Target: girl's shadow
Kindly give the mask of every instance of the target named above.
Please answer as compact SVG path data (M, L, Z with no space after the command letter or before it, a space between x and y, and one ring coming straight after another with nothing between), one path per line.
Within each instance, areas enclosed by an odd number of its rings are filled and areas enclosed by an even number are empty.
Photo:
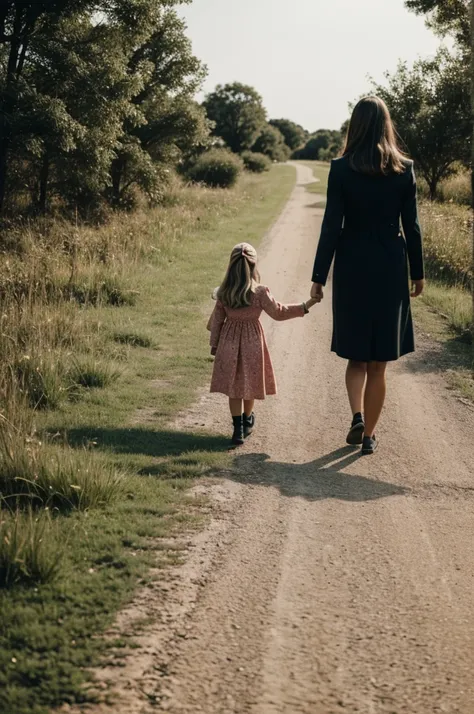
M311 501L327 499L334 499L358 502L405 494L408 490L398 485L358 475L347 474L341 470L360 459L360 451L354 452L354 447L345 447L336 450L314 461L302 464L271 461L271 457L266 454L243 454L236 457L234 470L227 477L240 483L274 487L287 497L300 497Z
M343 447L311 462L301 464L272 461L270 456L263 453L251 454L235 452L235 458L232 468L225 472L225 477L236 482L278 488L283 495L290 497L300 497L310 500L320 500L330 498L351 501L367 501L406 493L407 489L394 484L362 476L348 474L341 470L360 459L360 453L352 447ZM179 431L168 429L160 430L143 427L121 428L99 428L90 427L70 430L63 434L68 444L81 448L91 442L98 448L117 455L134 454L162 459L193 454L200 451L228 451L228 439L222 436ZM153 461L149 465L141 466L139 473L152 476L161 476L163 472L162 463Z

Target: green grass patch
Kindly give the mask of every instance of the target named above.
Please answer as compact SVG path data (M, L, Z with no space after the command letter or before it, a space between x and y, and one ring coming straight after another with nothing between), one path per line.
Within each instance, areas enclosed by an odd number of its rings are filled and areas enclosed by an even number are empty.
M105 362L99 362L92 357L89 357L78 360L74 360L72 365L68 371L68 378L71 383L71 390L75 390L78 387L86 389L100 388L104 388L110 385L119 378L120 373L115 367L113 363Z
M153 340L149 335L142 334L135 332L128 332L124 331L114 333L113 339L120 344L124 344L129 345L133 347L138 347L149 348L153 346Z
M31 509L26 513L19 510L9 512L3 508L0 518L0 588L22 585L26 586L50 583L57 579L60 575L63 555L63 546L58 537L58 530L49 513L45 512L38 514Z
M233 244L245 240L257 245L281 210L294 184L295 172L290 166L274 166L268 174L244 176L232 191L177 186L160 209L121 217L97 231L87 228L72 238L74 263L64 265L64 234L73 230L48 225L44 230L44 247L37 239L23 242L44 254L28 253L23 257L25 281L37 280L29 294L3 298L4 329L0 338L0 352L4 365L25 356L41 365L57 358L58 385L78 387L81 399L49 399L47 408L30 412L14 400L9 402L0 467L0 487L4 500L1 534L7 535L0 559L0 710L13 714L43 714L64 703L80 703L94 697L84 686L88 668L98 663L107 645L98 635L113 622L116 612L129 601L138 585L146 587L149 568L180 562L181 552L168 550L168 537L196 527L201 517L188 491L195 479L229 466L228 435L219 436L176 431L168 426L178 410L186 408L195 397L197 388L209 379L211 368L206 323L213 304L210 294L222 279ZM52 302L45 283L74 287L66 302ZM17 394L10 369L0 370L0 382L6 394ZM53 393L44 378L36 393ZM38 278L44 264L49 274Z

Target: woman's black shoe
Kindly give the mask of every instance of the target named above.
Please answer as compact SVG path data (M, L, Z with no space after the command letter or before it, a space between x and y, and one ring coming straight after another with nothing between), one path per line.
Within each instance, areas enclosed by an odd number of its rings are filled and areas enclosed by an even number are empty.
M362 444L365 426L362 414L359 413L354 416L351 427L347 436L346 442L350 445L357 445Z
M372 437L363 436L362 449L361 451L362 455L370 455L374 453L378 447L378 443L375 435Z
M237 416L233 417L233 421L234 429L231 441L233 445L242 445L244 442L244 433L243 416Z
M250 416L243 414L243 428L244 438L247 438L252 432L255 425L255 416L253 412Z

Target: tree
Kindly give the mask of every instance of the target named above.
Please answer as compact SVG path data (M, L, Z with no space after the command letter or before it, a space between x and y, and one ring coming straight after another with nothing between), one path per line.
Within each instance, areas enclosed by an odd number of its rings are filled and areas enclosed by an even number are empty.
M191 43L185 34L185 26L174 11L168 10L161 15L150 37L135 50L129 61L129 73L141 79L141 89L133 99L135 114L126 124L112 167L112 198L115 205L119 205L132 183L138 183L152 199L158 198L159 189L166 165L177 162L199 145L205 145L211 129L203 108L198 106L192 99L205 77L205 69L200 62L192 53Z
M311 135L304 147L295 153L295 158L306 160L323 160L327 161L337 156L340 151L342 143L342 133L336 130L321 129Z
M424 13L428 14L428 25L437 32L442 35L450 34L454 36L466 66L470 64L471 82L471 117L474 118L474 2L470 0L405 0L408 8L420 14ZM473 123L473 133L471 139L471 148L472 152L471 161L471 194L474 208L474 120ZM473 310L472 331L472 342L474 351L474 279L472 285ZM473 226L473 255L472 266L474 274L474 223Z
M203 113L190 98L202 81L204 69L190 51L183 24L169 8L186 0L53 0L30 3L26 0L9 0L0 10L0 43L0 98L2 105L0 132L3 141L0 148L0 202L7 186L28 185L34 203L44 212L49 194L56 193L72 205L83 207L101 200L111 180L111 165L126 153L128 166L135 165L126 180L130 182L131 175L148 187L165 173L156 167L161 160L174 161L196 141L209 133ZM139 134L139 128L144 129L144 139Z
M406 0L406 6L418 14L428 14L427 23L436 32L441 35L452 34L461 48L468 51L471 43L470 24L470 10L471 0Z
M34 99L33 110L41 97L45 103L53 101L59 105L58 116L45 117L42 127L38 122L33 111L31 116L23 114L25 131L36 137L30 150L24 151L24 134L20 130L13 146L15 159L25 159L33 170L38 166L39 176L36 202L40 211L45 212L48 195L53 193L62 197L71 205L81 209L92 203L100 201L109 178L109 170L124 121L134 112L131 100L141 87L141 80L128 72L127 56L124 52L120 34L115 27L107 23L95 24L89 16L77 15L55 21L51 20L31 45L31 55L25 75L29 92Z
M15 120L18 116L18 101L25 89L22 79L31 40L43 21L49 17L59 17L86 4L80 0L3 0L0 10L0 55L2 70L0 77L0 212L3 208L5 195L9 154Z
M418 168L428 184L431 199L436 199L438 183L455 172L455 164L461 161L468 164L470 157L471 119L469 74L464 64L442 49L433 60L418 60L410 70L405 63L400 63L395 74L386 76L388 82L387 86L374 86L375 92L387 103L398 130Z
M290 152L285 142L283 134L275 127L267 123L263 128L259 136L251 148L254 152L263 154L267 156L273 161L286 161L289 157Z
M297 124L287 119L273 119L268 123L272 126L276 128L282 133L285 142L289 149L293 151L301 147L305 143L308 134L304 128Z
M215 91L207 96L203 105L209 118L214 124L213 135L222 138L229 148L236 153L240 153L244 150L251 148L265 125L266 119L266 112L263 106L262 99L254 88L240 83L218 85Z

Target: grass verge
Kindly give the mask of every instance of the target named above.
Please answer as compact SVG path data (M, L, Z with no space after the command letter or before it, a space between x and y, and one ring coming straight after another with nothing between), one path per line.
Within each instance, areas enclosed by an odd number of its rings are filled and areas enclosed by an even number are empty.
M330 167L330 163L317 161L302 161L301 163L311 169L316 180L315 183L309 184L306 186L306 190L311 193L319 194L325 197L327 192L327 185ZM325 205L325 199L317 207L323 208Z
M99 230L46 226L42 237L20 233L11 240L12 251L0 290L4 319L0 348L5 367L0 379L10 397L2 424L13 424L0 467L4 508L0 511L0 618L0 710L12 714L45 714L53 707L92 699L84 685L88 669L99 661L105 646L100 635L139 585L146 587L150 565L164 565L178 556L165 550L162 539L196 526L199 516L188 490L194 479L228 463L227 438L178 432L167 426L174 415L193 400L197 387L208 379L211 365L205 325L212 306L211 292L223 275L232 246L243 239L257 244L281 210L294 184L294 168L279 165L262 176L245 176L232 192L179 186L168 196L166 205L151 212L123 216ZM74 295L55 289L57 285L74 287ZM21 371L12 365L27 363Z

